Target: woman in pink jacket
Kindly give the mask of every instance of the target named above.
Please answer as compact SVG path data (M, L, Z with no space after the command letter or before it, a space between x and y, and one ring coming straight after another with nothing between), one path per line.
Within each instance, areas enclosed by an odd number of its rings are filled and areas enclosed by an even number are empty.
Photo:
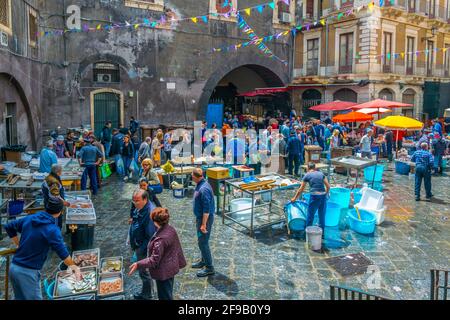
M134 263L130 267L129 276L139 269L148 269L152 278L156 281L159 300L173 300L173 293L174 277L180 270L186 266L186 261L184 256L179 238L175 229L168 224L170 216L167 208L155 208L151 214L151 218L158 229L150 241L148 247L147 258Z

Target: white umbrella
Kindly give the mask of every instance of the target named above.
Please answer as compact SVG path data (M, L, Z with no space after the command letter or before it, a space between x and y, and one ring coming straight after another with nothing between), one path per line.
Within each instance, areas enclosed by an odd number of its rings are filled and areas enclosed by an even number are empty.
M375 109L373 108L366 108L358 110L358 112L371 115L372 114L383 113L392 112L392 110L384 108Z

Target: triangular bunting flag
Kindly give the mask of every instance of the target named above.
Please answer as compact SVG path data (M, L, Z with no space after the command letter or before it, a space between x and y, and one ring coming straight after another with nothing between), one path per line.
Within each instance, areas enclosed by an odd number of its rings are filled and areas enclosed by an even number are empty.
M325 19L321 19L320 22L323 26L325 26L325 22L326 24Z
M197 17L192 17L191 20L195 23L197 23L198 19Z
M204 23L208 23L208 17L207 16L203 16L202 18Z
M248 8L244 9L245 13L249 16L251 15L251 8Z
M271 7L273 9L275 9L275 2L270 3L268 4L270 8Z
M405 55L405 53L403 52L401 53L400 54L401 58L403 59Z
M139 25L140 24L135 24L134 27L136 29L138 29Z
M261 5L257 7L258 12L261 13L263 12L264 7L265 6Z
M99 30L101 29L101 24L99 24L96 29Z

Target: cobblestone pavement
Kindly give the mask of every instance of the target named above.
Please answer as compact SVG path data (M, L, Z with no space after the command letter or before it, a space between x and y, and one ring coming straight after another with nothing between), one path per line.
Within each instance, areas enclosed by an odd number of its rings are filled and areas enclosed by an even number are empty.
M253 239L247 233L223 224L220 216L215 222L210 242L217 274L207 279L196 278L195 271L188 266L176 277L174 294L177 299L329 299L329 284L341 285L359 289L394 299L429 299L430 283L430 268L450 269L450 228L449 224L450 208L449 176L433 178L433 191L435 198L432 203L414 201L414 182L407 177L398 175L391 171L385 172L385 202L387 206L386 221L376 229L374 236L370 237L357 234L343 227L327 230L329 234L334 233L347 241L348 247L327 250L323 254L309 251L305 241L288 236L285 227L275 226L257 233ZM126 243L131 195L136 186L132 183L124 183L113 176L94 199L98 218L95 233L95 247L100 247L102 257L123 255L128 270L131 253ZM168 207L171 213L171 223L179 233L188 265L199 257L192 209L192 198L176 199L166 189L160 197L162 204ZM342 277L323 260L327 258L359 252L363 252L381 269L381 289L371 289L367 287L369 275ZM127 298L140 289L140 281L137 274L131 277L125 276ZM59 260L52 253L43 273L53 278ZM2 240L0 247L9 245L8 240ZM293 190L285 195L291 198Z

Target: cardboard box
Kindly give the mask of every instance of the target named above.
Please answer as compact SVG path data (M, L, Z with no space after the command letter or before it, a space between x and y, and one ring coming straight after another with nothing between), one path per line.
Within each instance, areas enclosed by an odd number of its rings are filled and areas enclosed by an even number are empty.
M217 179L225 179L229 178L229 168L219 167L208 168L206 174L208 178Z

